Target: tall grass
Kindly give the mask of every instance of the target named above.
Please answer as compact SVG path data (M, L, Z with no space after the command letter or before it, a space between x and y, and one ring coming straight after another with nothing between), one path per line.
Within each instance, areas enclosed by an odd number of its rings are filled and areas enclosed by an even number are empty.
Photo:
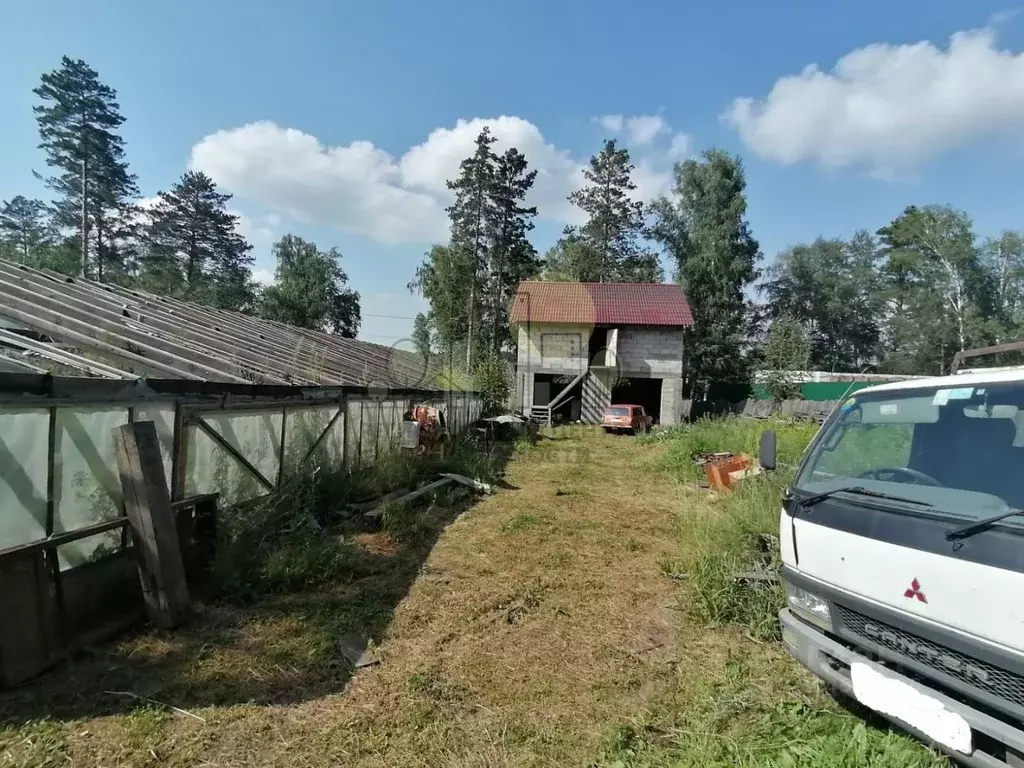
M693 456L702 453L727 451L757 456L761 435L765 429L775 429L778 437L778 461L783 469L794 467L804 450L818 429L817 424L777 420L761 421L740 417L703 418L690 425L682 425L659 430L638 438L643 442L669 442L670 448L664 459L663 468L681 479L696 480L703 474L703 470L693 464Z
M350 537L359 522L349 508L350 503L371 500L395 490L414 487L437 476L441 472L454 472L487 481L496 480L503 462L502 446L488 453L468 441L457 441L447 456L412 456L398 451L378 456L374 462L335 468L321 463L304 466L284 483L280 491L258 501L219 511L217 548L207 588L217 596L244 603L263 593L295 591L328 581L364 575L375 568ZM415 510L388 505L383 514L385 531L406 540L417 531Z
M742 626L753 636L760 639L776 638L778 631L777 613L783 603L781 584L736 576L750 571L774 574L778 566L778 536L781 497L784 487L791 481L797 461L816 430L816 425L790 422L763 422L732 417L723 419L704 419L691 426L663 432L660 439L672 441L663 468L685 479L697 479L704 471L693 464L693 456L698 453L722 451L756 454L762 431L768 428L776 429L780 469L738 482L733 492L707 497L707 503L690 506L680 513L679 524L683 547L679 559L666 565L667 570L685 574L691 597L689 604L696 619L712 625L731 624Z

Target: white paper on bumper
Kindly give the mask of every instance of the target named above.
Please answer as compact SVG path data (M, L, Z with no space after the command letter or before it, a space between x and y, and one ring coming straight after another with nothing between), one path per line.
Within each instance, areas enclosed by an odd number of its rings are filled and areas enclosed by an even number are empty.
M856 699L866 706L880 713L896 718L924 734L937 743L965 754L973 752L971 727L962 716L945 708L941 702L922 693L908 684L879 672L872 666L855 661L851 666L851 678Z

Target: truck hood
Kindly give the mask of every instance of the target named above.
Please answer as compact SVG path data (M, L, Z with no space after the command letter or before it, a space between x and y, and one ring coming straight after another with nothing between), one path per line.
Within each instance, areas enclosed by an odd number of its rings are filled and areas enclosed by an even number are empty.
M897 544L815 523L812 515L793 516L783 513L781 535L783 562L801 573L861 599L959 632L1011 652L1021 654L1024 640L1024 573L952 556L952 543L948 555ZM907 517L907 526L917 522ZM1024 539L1019 543L1024 551Z

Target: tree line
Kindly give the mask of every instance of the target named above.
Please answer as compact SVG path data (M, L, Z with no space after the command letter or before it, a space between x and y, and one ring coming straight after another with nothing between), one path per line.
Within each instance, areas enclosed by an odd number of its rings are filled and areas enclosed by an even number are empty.
M477 138L476 153L461 164L459 176L448 184L456 196L449 210L450 241L431 247L409 288L428 299L430 311L416 318L414 337L421 349L445 353L467 370L486 370L491 378L516 347L508 328L508 307L517 282L524 279L618 282L663 281L662 257L687 295L695 321L688 335L685 371L687 388L694 397L707 395L715 384L744 383L759 369L928 374L947 373L957 351L1020 339L1024 333L1024 232L1008 230L995 237L979 238L968 215L947 205L911 206L876 230L862 229L848 239L822 237L785 248L767 267L747 220L746 180L741 159L716 148L674 165L674 182L667 194L646 205L636 200L629 151L608 139L584 170L584 185L567 199L583 213L584 224L568 227L546 254L540 255L527 241L537 210L524 204L536 174L515 147L498 156L491 151L494 140L486 127Z
M451 364L490 382L508 381L506 359L516 346L508 324L509 307L519 281L529 279L595 282L662 282L661 252L675 265L675 278L685 287L694 317L688 360L689 378L695 383L742 378L754 317L744 291L758 276L759 247L746 222L745 176L739 159L717 149L676 165L673 191L648 206L636 199L630 151L608 138L583 170L583 186L567 198L580 211L583 224L566 226L560 238L542 257L528 240L538 210L525 202L536 176L524 155L514 146L498 156L492 149L495 140L486 126L477 137L475 152L461 163L458 176L447 183L455 198L449 209L450 241L432 246L408 287L428 300L430 310L415 319L413 338L419 349L446 354Z
M221 192L207 174L190 170L158 195L150 205L142 206L136 176L130 171L124 139L119 132L125 121L114 89L100 81L99 74L84 61L63 57L59 68L42 75L34 93L39 101L33 108L48 172L35 174L53 194L49 202L20 195L0 203L0 257L37 267L105 282L110 282L206 305L251 313L265 318L354 337L360 326L359 294L350 288L340 264L341 254L334 248L325 250L292 234L283 236L272 248L276 263L274 284L263 288L253 279L251 246L239 231L239 217L228 210L231 195Z

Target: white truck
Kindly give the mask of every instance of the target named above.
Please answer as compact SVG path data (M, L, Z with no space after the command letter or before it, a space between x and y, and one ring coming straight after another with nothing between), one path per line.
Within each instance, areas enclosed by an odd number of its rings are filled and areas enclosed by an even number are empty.
M828 686L874 710L968 766L1024 766L1024 367L901 381L863 389L846 398L823 425L803 457L793 483L784 495L780 525L781 560L788 605L780 613L782 639L788 651ZM775 467L775 435L769 431L761 438L762 465L769 470Z

